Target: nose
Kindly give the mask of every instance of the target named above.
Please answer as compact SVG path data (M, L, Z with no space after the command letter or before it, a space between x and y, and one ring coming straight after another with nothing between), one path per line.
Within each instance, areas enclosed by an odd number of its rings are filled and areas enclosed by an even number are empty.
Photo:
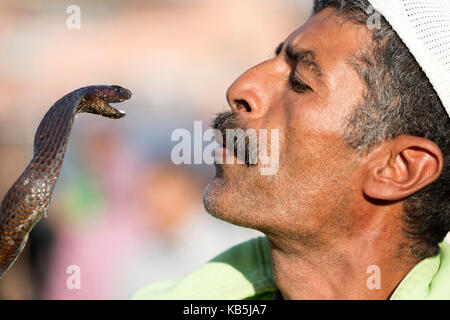
M256 66L242 74L229 88L226 95L228 103L232 110L237 113L242 117L247 118L259 118L264 116L269 107L272 92L273 88L270 88L270 83L273 82L273 78L271 79L272 72L269 71L271 61L266 61Z

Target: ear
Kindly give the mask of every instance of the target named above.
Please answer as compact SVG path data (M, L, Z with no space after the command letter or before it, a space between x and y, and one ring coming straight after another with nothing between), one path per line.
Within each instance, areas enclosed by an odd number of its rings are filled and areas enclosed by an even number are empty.
M364 181L363 190L366 195L371 198L381 200L401 200L413 194L433 182L440 176L443 166L443 156L438 146L430 140L418 137L402 135L392 140L387 141L374 151L368 162L368 170Z

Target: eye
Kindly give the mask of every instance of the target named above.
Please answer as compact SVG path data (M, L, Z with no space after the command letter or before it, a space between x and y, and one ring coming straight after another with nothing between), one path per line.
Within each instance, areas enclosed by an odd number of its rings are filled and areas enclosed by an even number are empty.
M292 74L291 74L289 78L289 84L291 88L295 91L299 93L304 93L304 92L312 90L311 88Z

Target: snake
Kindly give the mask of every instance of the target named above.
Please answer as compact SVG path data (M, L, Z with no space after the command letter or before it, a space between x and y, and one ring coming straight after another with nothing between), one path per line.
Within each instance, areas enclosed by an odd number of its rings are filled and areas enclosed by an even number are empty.
M89 113L113 119L119 119L125 117L126 113L113 107L109 103L118 103L130 99L132 94L128 89L115 85L94 85L80 88L67 94L53 104L41 121L34 136L34 156L22 174L7 192L2 201L0 209L0 280L17 259L24 248L31 230L47 212L50 203L53 190L60 174L74 120L79 113Z

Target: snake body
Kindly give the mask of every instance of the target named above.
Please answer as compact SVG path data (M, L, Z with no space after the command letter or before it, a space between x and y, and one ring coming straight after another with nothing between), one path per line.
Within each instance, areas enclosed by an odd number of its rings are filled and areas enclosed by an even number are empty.
M64 96L53 105L44 116L36 132L34 142L34 156L26 169L5 195L0 207L0 280L21 253L26 243L29 233L46 212L49 205L54 187L60 173L74 119L77 113L92 113L115 119L124 117L125 113L112 107L107 103L117 103L131 98L131 91L118 86L87 86L74 91Z

